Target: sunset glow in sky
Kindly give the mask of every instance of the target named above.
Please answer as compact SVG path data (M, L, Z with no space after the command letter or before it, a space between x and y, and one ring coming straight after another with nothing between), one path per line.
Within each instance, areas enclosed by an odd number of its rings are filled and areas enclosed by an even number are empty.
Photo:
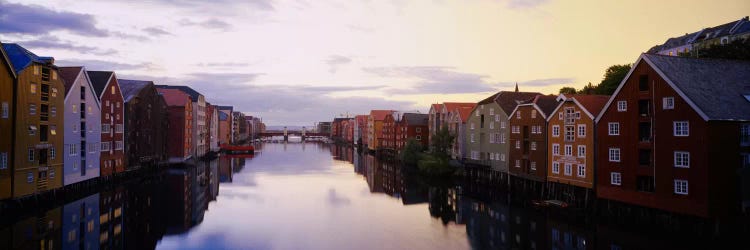
M478 101L499 90L511 90L517 81L521 90L556 94L561 86L581 87L589 82L598 83L607 67L614 64L633 63L641 53L669 38L739 19L750 14L750 1L666 1L444 0L382 1L368 0L314 1L310 0L188 1L169 0L131 1L104 0L18 1L0 0L0 41L18 43L39 55L54 56L60 66L84 65L90 70L115 70L120 78L153 80L160 84L188 85L203 93L212 104L231 105L248 114L261 116L268 125L311 125L315 122L329 120L338 115L366 113L371 109L427 110L430 103L449 101Z

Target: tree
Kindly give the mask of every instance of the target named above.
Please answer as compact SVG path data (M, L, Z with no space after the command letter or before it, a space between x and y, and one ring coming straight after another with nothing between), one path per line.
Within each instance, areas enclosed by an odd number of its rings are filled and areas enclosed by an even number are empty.
M581 94L589 95L597 93L596 92L596 86L592 85L591 81L590 83L589 81L588 85L583 88L576 93Z
M564 87L560 89L559 94L576 94L576 89L572 87Z
M403 163L407 165L416 165L420 158L420 153L423 151L421 143L420 143L414 139L409 139L400 155L400 158Z
M454 137L450 132L446 126L442 126L440 130L436 132L431 139L431 144L433 151L433 155L441 159L445 159L449 158L449 150L451 149Z
M596 88L596 94L607 95L612 95L631 68L631 64L625 64L621 65L615 65L611 66L605 71L604 78L601 82Z

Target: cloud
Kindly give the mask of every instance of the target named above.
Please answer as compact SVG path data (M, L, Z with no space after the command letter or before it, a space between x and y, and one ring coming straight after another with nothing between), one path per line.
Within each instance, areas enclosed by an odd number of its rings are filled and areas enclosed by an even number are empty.
M327 200L329 204L333 206L348 205L352 202L349 198L343 197L338 194L334 188L329 188L327 195Z
M21 45L29 48L54 49L66 50L73 51L84 54L103 55L112 55L117 53L117 51L113 49L104 49L91 46L76 45L69 41L63 41L53 36L47 36L45 35L33 40L18 42Z
M242 1L226 0L206 1L202 0L157 0L154 2L159 2L167 4L174 5L180 7L201 9L207 7L218 6L225 7L229 4L239 4L239 6L245 6L254 9L270 11L274 10L273 0L246 0Z
M156 27L150 27L142 29L142 30L152 36L158 36L173 35L173 34L160 28Z
M244 67L252 65L250 63L238 62L214 62L212 63L201 63L195 64L196 66L205 67Z
M187 26L196 26L209 29L223 30L224 31L229 30L232 26L228 23L215 18L213 18L206 20L197 22L186 19L182 19L178 22L180 25Z
M249 83L253 81L258 77L264 75L261 73L192 73L186 81L191 82L198 84L203 83L209 83L220 84L224 83L235 84Z
M332 73L336 73L337 70L340 65L343 65L351 63L352 61L350 58L338 55L332 55L325 61L329 66L329 72Z
M59 66L85 66L87 70L98 71L113 71L134 70L154 69L156 66L150 63L131 64L106 61L99 60L81 59L72 59L68 60L57 60L56 63Z
M527 8L531 8L536 7L545 3L549 2L549 0L508 0L506 5L510 8L520 9Z
M536 79L518 82L520 87L526 86L539 87L543 87L559 85L566 84L574 83L576 79L568 77L569 78L556 78ZM515 82L502 82L497 84L500 86L505 87L515 86Z
M376 90L381 89L386 87L386 85L376 85L374 86L317 86L290 86L290 88L294 88L300 91L317 92L329 93L333 92L352 91L372 90Z
M415 85L409 88L395 88L388 91L392 94L446 94L469 93L475 93L493 91L495 88L494 84L490 83L485 80L489 76L477 74L458 72L452 67L428 66L421 66L417 67L379 67L363 68L362 71L386 78L395 78L406 79L416 81Z
M100 29L95 26L95 20L92 15L63 11L57 11L38 5L26 5L9 3L0 0L0 33L26 34L37 35L46 35L53 31L64 30L80 35L100 37L105 37L109 35L108 31Z

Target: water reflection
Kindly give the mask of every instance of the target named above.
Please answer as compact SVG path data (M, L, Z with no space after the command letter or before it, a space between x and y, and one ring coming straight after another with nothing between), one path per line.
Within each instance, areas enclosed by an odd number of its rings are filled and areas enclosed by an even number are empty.
M420 178L393 162L383 161L350 148L317 143L276 143L257 146L259 151L254 158L241 157L222 157L214 161L173 166L159 173L92 193L68 197L51 207L0 215L0 249L314 249L625 249L664 249L706 247L686 238L652 234L637 227L633 228L596 222L590 219L545 212L514 203L503 190L471 183L455 183L450 180L437 181Z

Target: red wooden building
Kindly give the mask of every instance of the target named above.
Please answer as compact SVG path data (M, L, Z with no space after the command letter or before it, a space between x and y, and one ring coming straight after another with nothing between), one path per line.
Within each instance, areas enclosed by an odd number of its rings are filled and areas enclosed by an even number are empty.
M157 88L158 92L162 95L168 107L168 116L170 128L167 132L168 136L167 151L170 162L183 162L191 157L191 150L193 143L192 126L194 117L192 116L193 112L192 102L189 95L177 89L173 89Z
M679 213L707 217L718 217L729 216L740 210L738 174L749 166L742 166L742 156L747 163L750 106L750 62L708 59L698 59L642 54L636 62L597 118L597 194L599 198L627 203Z
M404 148L408 140L413 139L421 143L423 148L427 148L429 145L429 114L409 113L404 113L401 118L396 129L401 131L397 133L396 146L397 150L400 151Z
M399 112L391 112L393 113L386 114L383 120L382 131L382 146L384 149L396 151L397 150L396 143L396 137L397 133L396 132L398 128L398 124L401 117Z
M115 73L110 71L87 71L93 87L99 99L101 107L101 142L102 146L100 154L100 177L106 177L115 173L119 173L125 171L125 155L122 146L118 150L115 144L124 142L124 99Z
M551 95L537 95L532 99L518 105L515 109L508 117L511 130L510 136L509 165L509 173L522 179L535 181L538 184L545 182L547 174L547 134L546 119L558 104L557 96Z

